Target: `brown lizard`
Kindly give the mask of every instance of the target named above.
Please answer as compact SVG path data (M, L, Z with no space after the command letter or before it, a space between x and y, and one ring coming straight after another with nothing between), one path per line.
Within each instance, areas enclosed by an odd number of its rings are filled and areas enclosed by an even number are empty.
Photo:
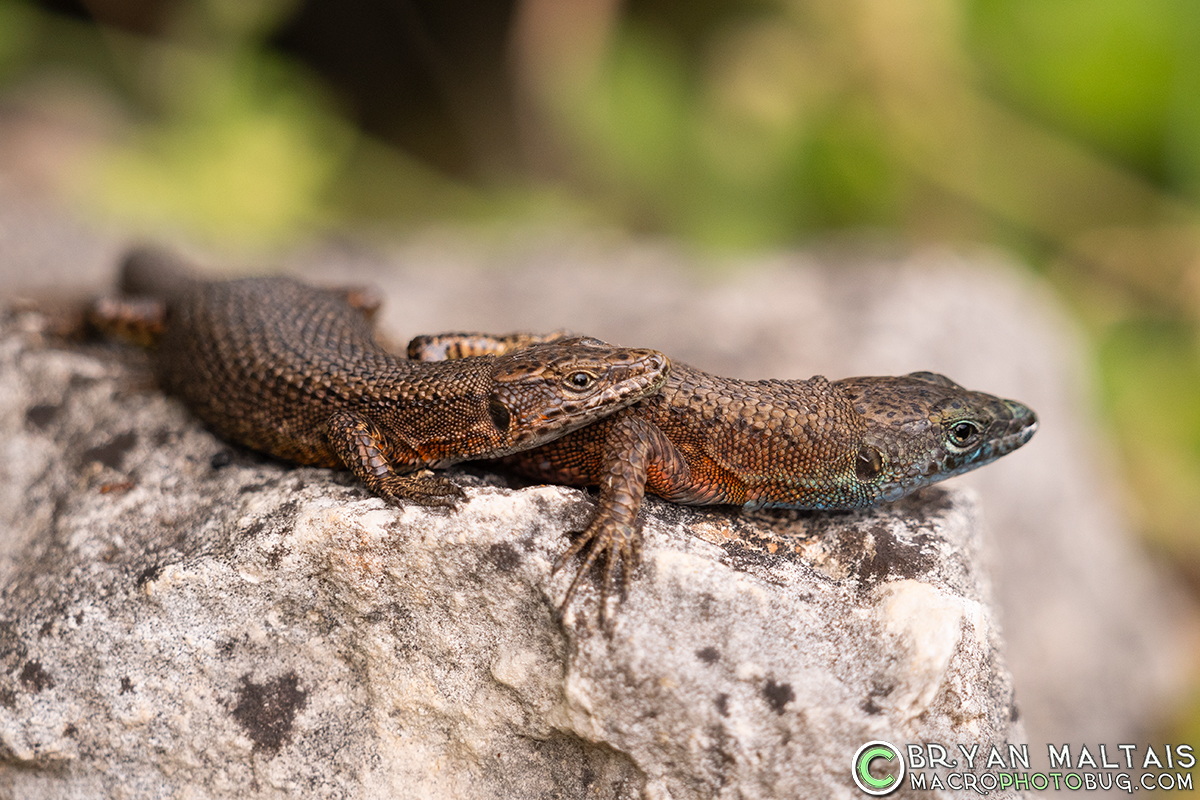
M599 558L604 561L601 608L603 618L618 569L626 592L642 541L637 519L646 490L671 502L696 505L733 504L748 508L775 507L830 510L856 509L896 500L920 488L986 464L1026 443L1038 428L1036 414L1020 403L968 390L939 374L922 372L896 377L748 381L722 378L674 361L671 374L662 390L619 412L546 445L506 457L499 463L525 476L554 483L600 487L599 508L593 521L560 560L559 566L581 551L585 558L561 605L565 610L585 573ZM561 332L541 337L534 335L447 334L415 338L408 347L409 358L429 360L516 352L534 342L559 340L567 335Z
M448 479L411 473L472 458L500 456L541 444L616 411L661 387L669 371L668 359L653 350L623 348L581 336L535 345L507 355L424 364L397 357L376 343L369 320L370 302L350 303L358 295L319 289L282 277L216 281L196 280L168 256L153 250L136 250L127 257L122 270L122 291L143 301L133 307L143 320L131 327L153 346L155 374L165 390L181 398L190 410L226 439L299 464L348 468L369 488L387 500L451 506L465 494ZM94 319L105 329L122 328L129 304L97 303Z

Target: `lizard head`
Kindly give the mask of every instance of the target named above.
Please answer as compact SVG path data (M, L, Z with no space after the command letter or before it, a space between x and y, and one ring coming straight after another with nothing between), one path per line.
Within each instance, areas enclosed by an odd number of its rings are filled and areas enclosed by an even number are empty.
M545 344L537 344L494 357L493 385L488 404L489 414L497 430L508 436L513 450L536 446L624 408L661 388L669 374L670 363L666 356L654 350L619 347L588 337L576 337Z
M851 378L834 382L845 391L855 410L867 423L855 457L855 477L875 500L895 500L916 489L986 464L1024 445L1037 430L1037 416L1022 403L968 390L936 372L918 372L896 377Z

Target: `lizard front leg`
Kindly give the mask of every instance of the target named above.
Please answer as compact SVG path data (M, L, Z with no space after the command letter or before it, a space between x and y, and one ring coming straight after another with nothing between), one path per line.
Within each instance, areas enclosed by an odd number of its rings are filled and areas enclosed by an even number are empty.
M331 447L347 468L371 490L390 502L409 501L422 505L453 508L467 497L462 489L447 479L425 475L399 475L387 455L387 440L376 424L367 417L347 409L340 409L332 414L327 423L327 436Z
M601 588L600 620L605 623L609 598L613 593L616 572L621 571L622 596L627 596L633 571L641 557L642 535L638 519L650 472L688 470L687 464L673 444L656 425L639 416L621 415L597 426L607 428L604 438L598 484L600 488L599 506L595 518L557 562L556 571L577 554L583 554L583 560L560 606L560 610L565 611L584 576L597 560L604 559L604 572Z

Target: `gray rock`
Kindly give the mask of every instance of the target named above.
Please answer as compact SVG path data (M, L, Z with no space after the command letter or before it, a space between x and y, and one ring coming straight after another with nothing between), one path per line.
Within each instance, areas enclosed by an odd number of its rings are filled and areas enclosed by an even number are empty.
M863 697L842 654L791 639L793 629L875 646L881 675L899 674L914 657L896 643L921 637L866 625L890 607L884 593L918 583L964 609L979 604L989 649L1000 618L1021 723L1004 728L998 705L972 719L994 721L966 738L1018 740L1024 726L1036 760L1047 742L1140 741L1181 693L1196 610L1130 538L1119 503L1121 493L1091 410L1078 337L1045 289L995 255L940 252L847 259L793 253L714 269L667 247L604 242L584 237L475 241L431 235L390 251L331 245L292 257L289 267L326 283L374 281L387 298L381 325L397 342L430 331L570 328L633 345L653 346L712 372L754 378L940 371L973 388L1019 399L1039 411L1043 428L1023 450L903 506L901 528L882 511L863 516L743 515L650 503L648 562L611 641L577 619L560 629L550 611L566 584L547 569L592 506L572 489L524 489L513 494L482 470L455 473L475 488L462 520L505 497L511 520L494 515L452 535L435 516L428 536L402 536L405 559L368 547L382 524L391 543L422 511L385 509L330 472L288 469L236 452L231 467L214 471L211 458L223 448L154 391L134 354L45 348L28 316L9 323L0 378L0 657L5 658L0 796L145 795L196 784L199 797L272 792L287 779L310 795L522 796L562 786L561 796L637 796L665 796L666 772L701 781L726 773L725 791L759 797L763 774L786 789L800 767L773 759L817 746L814 732L842 724L802 704L856 713L806 685L831 686L829 697ZM16 210L0 193L0 293L107 284L121 237L30 207ZM848 723L820 744L836 750L865 735L940 736L941 688L930 716L904 721L916 678L867 703L866 728ZM352 519L381 513L393 522L349 525L321 540L302 524L313 504L331 504ZM165 646L169 606L228 634L215 641L197 632ZM789 626L778 655L747 657L747 671L735 669L744 626L755 646L771 647L766 621ZM363 574L378 574L379 598L417 598L388 605L351 581L337 554L361 551ZM803 763L844 797L849 785L842 755ZM748 622L691 621L705 595L716 612L738 613L756 597L760 611ZM139 685L121 664L162 646L154 679ZM1006 696L1002 660L969 696ZM487 589L522 609L518 625L478 596ZM961 634L941 686L972 663ZM817 613L840 585L857 614ZM795 696L777 716L767 698L786 682ZM677 716L663 696L679 686L694 689ZM67 657L69 633L103 681ZM720 729L706 726L718 695L728 695ZM820 683L818 665L832 662L845 683ZM695 556L696 577L659 579ZM38 729L13 703L40 701ZM776 749L740 749L777 731ZM710 796L689 787L670 784L671 797ZM488 636L458 632L486 616ZM880 529L901 546L879 556ZM911 652L945 652L935 636ZM217 640L221 667L201 666ZM412 645L426 626L435 630L433 644ZM945 542L962 562L956 584ZM730 600L719 586L753 586ZM502 740L513 747L492 750L478 743ZM329 686L349 686L331 702Z
M732 264L705 264L669 246L604 242L584 238L495 241L486 246L459 237L431 235L383 254L329 247L293 260L314 279L337 281L370 277L385 287L384 328L402 338L422 332L461 328L490 330L574 328L615 342L653 347L710 372L744 378L873 375L925 370L940 372L971 388L1021 400L1038 412L1042 427L1024 449L947 484L975 488L989 536L985 548L1016 685L1017 703L1031 741L1043 755L1048 742L1124 742L1137 740L1160 728L1164 714L1174 711L1190 670L1189 643L1197 634L1197 611L1175 579L1152 563L1130 534L1121 503L1123 495L1092 404L1084 348L1074 327L1044 285L994 253L936 250L880 256L791 253Z
M973 491L934 488L887 508L849 515L692 509L649 501L644 564L610 634L595 625L596 595L588 585L563 623L553 610L570 577L550 568L594 507L584 492L557 486L510 488L481 469L456 471L471 499L458 513L388 507L340 473L284 466L223 445L151 387L140 355L109 348L58 349L38 335L36 316L9 316L0 332L0 428L4 433L0 624L0 796L36 798L91 796L534 798L858 797L850 776L850 755L866 740L1006 743L1022 739L980 555L983 540Z

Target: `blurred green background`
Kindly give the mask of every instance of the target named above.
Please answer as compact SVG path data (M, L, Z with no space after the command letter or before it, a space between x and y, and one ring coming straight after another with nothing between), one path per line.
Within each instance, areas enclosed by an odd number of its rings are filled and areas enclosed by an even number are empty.
M0 167L25 189L65 199L95 218L239 248L275 249L336 229L402 231L430 224L586 224L668 236L699 249L733 254L834 239L995 244L1017 255L1056 287L1090 336L1105 420L1123 458L1137 524L1149 543L1200 591L1200 5L1188 0L572 0L0 0Z

